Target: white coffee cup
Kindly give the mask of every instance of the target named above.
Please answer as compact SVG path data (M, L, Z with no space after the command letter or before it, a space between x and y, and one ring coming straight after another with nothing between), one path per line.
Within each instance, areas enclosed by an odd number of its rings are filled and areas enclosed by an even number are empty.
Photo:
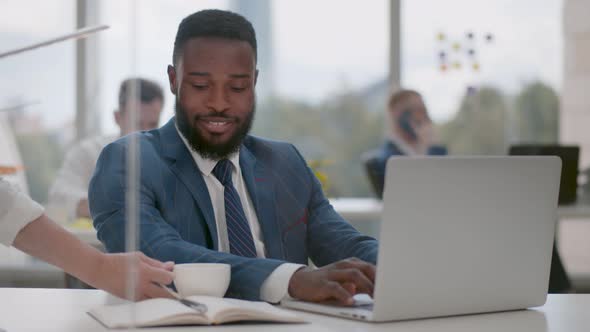
M213 263L188 263L186 264L176 264L174 268L174 284L179 294L184 297L195 295L203 295L219 297L223 297L228 289L231 276L231 267L229 264Z

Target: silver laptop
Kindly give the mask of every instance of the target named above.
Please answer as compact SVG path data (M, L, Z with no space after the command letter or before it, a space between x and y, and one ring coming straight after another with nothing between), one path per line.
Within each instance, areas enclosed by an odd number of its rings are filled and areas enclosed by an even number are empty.
M369 321L387 321L522 309L543 305L546 301L557 208L561 163L558 157L512 157L392 157L387 164L383 215L381 225L376 282L373 301L367 295L351 308L295 301L282 302L285 307Z

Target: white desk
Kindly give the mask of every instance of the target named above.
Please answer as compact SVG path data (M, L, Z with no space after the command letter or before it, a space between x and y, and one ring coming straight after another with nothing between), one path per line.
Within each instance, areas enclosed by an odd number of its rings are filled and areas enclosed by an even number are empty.
M352 223L356 222L381 221L382 203L380 200L373 198L333 198L329 200L337 212L345 219ZM590 220L590 204L577 203L570 205L563 205L558 207L557 212L559 219L586 219Z
M346 220L353 223L380 222L383 205L380 200L373 198L331 198L330 201L337 212ZM585 219L590 220L590 204L575 204L573 205L559 206L557 212L559 219ZM80 229L66 228L82 241L91 245L100 247L101 243L96 237L96 231L93 229Z
M557 212L559 219L590 219L590 203L576 203L571 205L562 205L558 207Z
M336 211L346 220L352 223L376 221L381 222L381 215L383 207L382 201L374 198L330 198L330 202Z
M0 246L0 285L19 285L19 287L31 287L35 286L40 287L64 287L64 274L62 270L49 264L28 255L14 248L6 248ZM2 315L0 312L0 324L2 320Z
M301 325L256 324L209 327L173 327L141 329L149 332L156 331L237 331L249 332L300 331L312 332L337 331L344 332L348 331L361 332L385 331L392 332L401 331L424 332L433 331L442 332L451 331L488 332L507 331L530 332L587 332L590 325L590 295L550 295L546 305L532 310L409 321L376 324L353 321L306 313L298 313L310 323ZM109 331L86 313L89 309L113 302L113 298L102 291L96 290L30 289L0 288L0 328L9 332L42 331L76 332Z

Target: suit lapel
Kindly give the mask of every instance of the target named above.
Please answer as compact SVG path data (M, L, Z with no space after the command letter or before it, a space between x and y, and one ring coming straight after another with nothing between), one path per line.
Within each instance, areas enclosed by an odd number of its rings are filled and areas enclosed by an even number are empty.
M254 206L264 239L266 251L266 257L276 259L284 259L284 255L280 233L276 216L276 208L274 190L274 184L269 171L262 163L258 162L250 150L243 144L240 150L240 166L244 180Z
M163 155L171 161L170 169L184 184L188 189L202 212L211 234L215 250L218 250L218 238L216 224L212 204L206 184L189 151L179 136L174 123L174 117L161 129L162 137L162 145Z

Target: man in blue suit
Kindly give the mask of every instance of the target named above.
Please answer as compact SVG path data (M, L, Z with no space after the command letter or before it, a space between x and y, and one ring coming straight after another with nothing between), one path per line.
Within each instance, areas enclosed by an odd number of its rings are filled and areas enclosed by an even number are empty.
M175 97L175 117L160 129L134 134L140 149L139 210L140 250L149 256L165 261L180 263L199 262L218 262L231 264L231 282L226 296L276 302L287 296L312 301L335 300L349 305L355 292L372 294L378 245L375 239L360 234L336 213L322 192L320 184L293 145L259 138L248 135L255 112L255 85L257 77L255 33L250 23L240 15L220 10L204 10L186 17L179 26L174 45L173 65L168 66L170 88ZM110 252L123 251L125 242L125 197L126 187L125 160L131 135L106 146L100 157L89 189L90 207L98 237ZM305 266L310 258L320 268L314 269Z

